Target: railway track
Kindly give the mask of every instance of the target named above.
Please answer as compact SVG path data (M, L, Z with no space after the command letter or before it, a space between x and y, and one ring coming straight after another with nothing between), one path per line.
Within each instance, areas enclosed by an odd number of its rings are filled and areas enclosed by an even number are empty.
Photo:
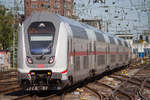
M147 67L148 65L145 66L141 67L135 74L129 77L126 77L121 75L117 75L115 74L110 76L110 77L121 81L121 84L116 88L114 88L116 89L112 91L112 95L113 99L118 99L117 95L116 97L116 92L121 89L121 90L127 92L125 93L129 93L131 98L130 99L130 100L137 99L137 98L143 99L139 97L143 97L141 96L136 97L138 96L136 95L137 93L137 91L142 90L141 88L146 88L150 90L150 86L148 85L144 85L140 86L141 84L145 84L146 82L145 80L141 80L137 78L135 78L135 76L139 76L138 74L142 71L144 71ZM147 77L147 74L143 75ZM142 92L138 92L140 95L141 93Z
M48 92L44 91L46 92L42 91L44 92L38 92L40 93L33 91L35 92L28 93L21 96L19 96L11 100L65 100L64 97L65 95L64 94L58 95L59 92L58 91L53 93L50 92L50 94L47 94ZM42 96L45 95L46 94L47 95L46 96ZM44 94L44 93L45 93L45 94Z
M17 70L15 69L9 69L11 70L1 71L0 72L2 74L7 74L11 72L17 72Z
M126 81L126 80L130 83L135 85L140 86L144 80L138 78L132 77L132 80L128 80L130 77L123 75L113 75L109 76L109 77L122 81ZM150 89L150 84L149 86L150 82L148 80L147 83L145 83L144 87L148 89Z
M3 80L4 80L12 78L16 78L17 76L17 71L15 70L10 70L8 71L0 72L1 77L0 78L0 83L2 79Z
M39 99L36 95L36 93L32 92L34 93L25 93L24 91L24 95L19 96L11 100L38 100L36 99L40 100Z
M121 95L119 100L131 100L132 98L129 93L126 92L121 89L118 89L116 92L118 93L114 96L118 96L118 94ZM95 84L103 86L107 88L107 90L111 90L111 91L107 97L108 98L110 99L108 100L113 100L113 96L112 98L111 94L115 89L115 88L107 84L97 81L97 83Z
M0 89L0 95L3 94L9 93L17 90L20 90L20 87L18 85L14 85L10 87L6 87L2 89Z
M89 86L85 86L85 88L90 90L91 91L95 94L96 94L96 96L100 99L98 100L103 100L101 99L105 96L101 94L100 94L98 90L93 88Z
M147 98L146 94L144 97L144 91L143 93L145 85L149 78L150 78L150 74L148 75L147 75L141 85L139 90L138 91L138 95L142 100L146 100L150 99L149 96ZM148 96L149 95L150 95L149 93ZM149 90L150 90L150 89L149 88Z
M113 73L112 73L106 77L109 77L111 80L108 80L108 82L104 81L101 81L106 78L104 77L97 78L91 80L93 81L87 82L81 86L79 85L72 86L61 91L57 91L49 93L48 91L48 94L45 96L41 96L42 94L36 92L30 93L25 93L19 96L14 97L11 100L55 100L68 100L72 99L73 100L84 99L91 100L91 98L95 100L111 100L115 99L120 100L133 100L137 99L148 100L150 99L149 96L150 94L147 94L146 91L150 91L150 85L149 87L150 81L150 68L146 66L149 66L149 64L140 64L137 66L132 67L134 68L124 68L127 70L132 70L136 69L137 71L134 72L134 74L127 76L123 74L121 74L121 71ZM0 78L0 95L2 95L13 92L18 91L22 91L18 85L17 82L17 80L15 80L16 76L17 75L15 71L13 72L9 71L6 73L5 71L3 74L3 78ZM76 96L74 93L78 87L80 87L83 91ZM112 85L106 83L111 83L112 81L113 80L116 85ZM83 95L85 94L88 94L88 96ZM12 80L10 79L15 78Z
M0 78L0 81L3 80L14 78L18 77L16 76L18 75L10 75L8 76L4 76Z
M52 94L52 95L45 97L40 98L39 100L50 100L48 99L55 100L64 100L64 96L66 95L63 95L63 94L59 96L55 94Z
M144 100L149 100L150 98L146 99L144 98L145 96L144 94L144 97L142 93L140 93L144 90L143 88L149 89L150 91L150 87L149 85L150 83L148 79L149 79L149 75L147 75L150 71L150 69L148 72L147 69L150 67L146 67L150 64L145 65L147 66L138 67L142 65L140 65L136 67L133 68L135 69L139 69L139 71L137 71L134 75L129 77L121 74L112 73L114 74L109 75L109 77L114 79L120 81L120 84L115 87L99 81L94 82L90 83L93 84L91 87L87 86L87 88L91 90L97 94L99 98L99 100L107 99L112 100L110 99L125 100L134 100L138 98ZM107 87L107 91L108 91L110 92L105 94L107 94L111 93L112 90L112 92L111 96L109 95L102 95L105 93L101 93L98 91L100 86ZM137 74L139 73L144 70L145 70L146 68L147 73L145 73L145 75L142 74L142 76L145 76L145 77L141 79L141 77L139 80L139 77L134 77L136 76L141 76L141 74L139 75ZM124 88L124 89L122 88L127 86L127 84L129 85L130 89L128 88L129 89ZM98 85L98 87L94 88L94 85ZM143 73L145 72L141 72ZM138 97L137 95L138 93ZM138 91L140 92L137 92Z

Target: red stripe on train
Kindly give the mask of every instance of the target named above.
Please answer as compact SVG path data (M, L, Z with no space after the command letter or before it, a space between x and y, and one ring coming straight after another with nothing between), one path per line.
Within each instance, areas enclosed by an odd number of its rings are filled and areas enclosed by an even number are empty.
M44 64L38 64L38 68L44 68Z
M63 74L67 72L67 69L62 72L61 73Z
M72 52L71 51L70 56L75 56L73 55L78 56L82 56L91 55L95 55L95 52L93 51L89 53L86 52L88 51L82 51L80 52L74 52L76 53ZM115 54L128 54L128 52L109 52L108 54L112 54L110 55ZM99 51L98 51L97 50L96 55L104 55L108 53L105 52Z

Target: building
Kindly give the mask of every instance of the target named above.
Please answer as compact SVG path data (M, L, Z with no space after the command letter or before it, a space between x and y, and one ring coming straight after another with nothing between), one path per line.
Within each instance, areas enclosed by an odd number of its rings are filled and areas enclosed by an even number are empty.
M52 13L57 13L63 16L71 17L73 12L73 0L24 0L24 5L25 9L24 7L25 18L26 18L31 15L32 12L37 11L48 11Z
M77 21L90 25L99 29L101 29L101 26L102 20L96 19L82 19Z

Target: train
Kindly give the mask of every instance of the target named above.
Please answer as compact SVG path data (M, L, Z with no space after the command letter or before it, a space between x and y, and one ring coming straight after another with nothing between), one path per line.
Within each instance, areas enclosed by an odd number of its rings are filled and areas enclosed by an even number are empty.
M67 86L69 86L84 80L101 74L104 72L123 66L129 66L131 59L131 48L129 44L124 40L120 38L115 37L114 35L108 34L98 29L86 24L68 18L57 14L53 14L48 12L35 12L28 18L22 23L18 36L18 59L17 57L18 65L17 69L18 73L18 81L21 87L25 90L44 90L55 89L57 90L62 89Z

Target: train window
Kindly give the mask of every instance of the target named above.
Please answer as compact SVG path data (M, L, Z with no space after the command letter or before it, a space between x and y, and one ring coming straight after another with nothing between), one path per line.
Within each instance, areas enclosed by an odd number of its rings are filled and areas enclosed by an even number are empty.
M104 65L105 63L105 55L98 55L97 59L98 57L97 62L98 67L100 65Z
M128 58L128 55L125 55L125 60L129 59Z
M122 46L121 40L117 39L120 46L121 44Z
M101 34L97 32L95 32L96 37L98 41L105 42L104 36Z
M119 59L121 62L123 59L122 55L118 55L120 56Z
M33 24L32 22L28 29L28 34L38 34L49 33L47 34L51 33L54 34L55 32L55 28L53 24L54 23L48 22L34 22Z
M83 62L84 60L83 64L84 63L83 67L84 65L84 68L88 68L89 64L89 57L88 56L84 56L83 60L84 58Z
M75 58L75 68L74 66L75 70L78 70L76 71L80 70L80 58L81 57L77 56Z
M82 28L74 25L70 25L71 29L73 33L73 36L77 38L88 39L87 32Z
M116 55L111 55L111 63L115 62L116 60Z
M53 42L55 34L55 29L54 25L50 22L34 22L33 24L32 22L28 29L28 34L30 49L31 54L36 55L46 54L50 54L51 53L51 49L53 45Z
M110 44L115 44L115 41L113 37L108 36L110 41Z
M89 43L89 54L92 50L92 43Z

